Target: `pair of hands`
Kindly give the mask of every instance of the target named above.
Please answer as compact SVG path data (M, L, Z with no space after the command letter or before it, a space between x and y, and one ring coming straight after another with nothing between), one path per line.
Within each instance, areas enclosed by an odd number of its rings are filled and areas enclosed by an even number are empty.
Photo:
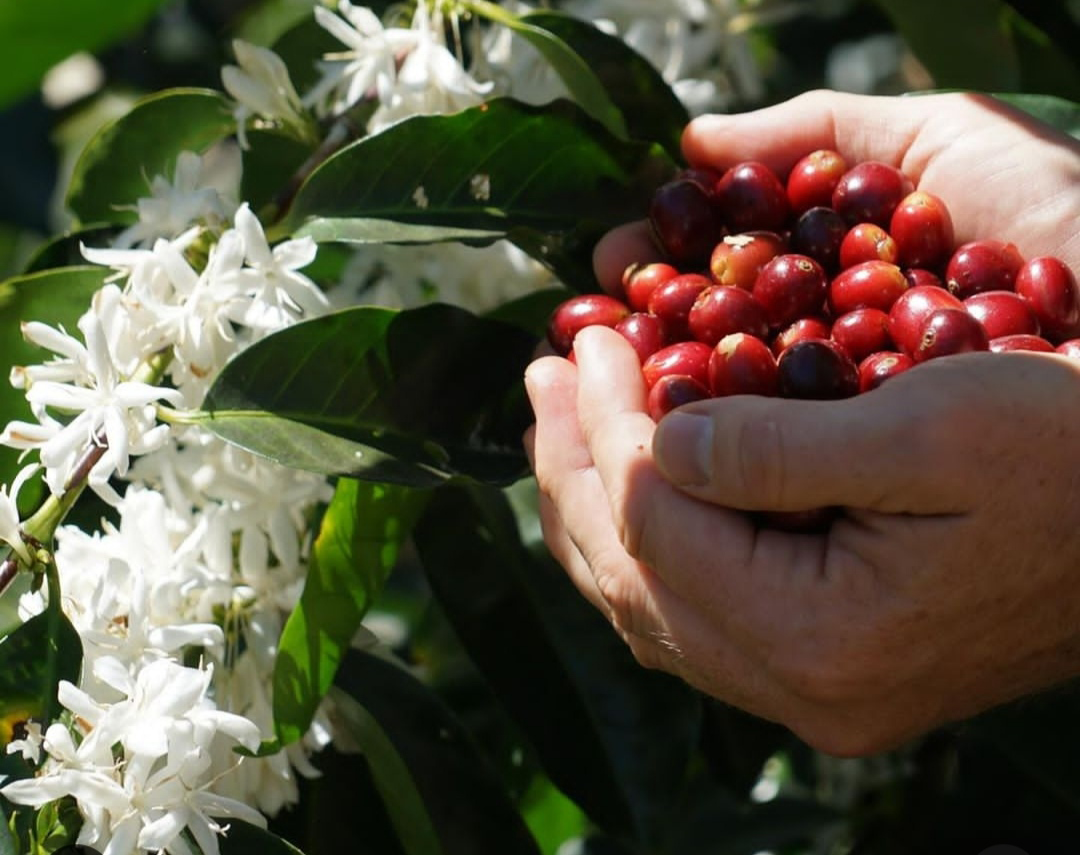
M867 394L843 401L816 402L739 396L690 404L655 425L647 415L639 363L631 347L612 330L590 327L575 340L576 366L555 356L538 359L525 376L537 423L525 437L541 492L541 516L546 542L583 594L608 617L643 665L672 672L710 695L787 726L816 748L836 755L861 755L887 749L934 727L1080 674L1080 363L1044 354L967 354L927 363ZM807 151L836 148L852 163L873 158L899 166L921 189L943 197L952 212L958 243L984 236L1013 241L1026 258L1052 253L1080 271L1080 144L991 99L959 94L884 99L819 92L750 114L702 117L689 124L682 142L688 163L722 169L742 160L761 160L782 175ZM644 223L613 230L596 249L595 267L600 284L614 291L627 263L658 258ZM756 527L748 510L796 511L831 505L846 509L824 534L794 534Z

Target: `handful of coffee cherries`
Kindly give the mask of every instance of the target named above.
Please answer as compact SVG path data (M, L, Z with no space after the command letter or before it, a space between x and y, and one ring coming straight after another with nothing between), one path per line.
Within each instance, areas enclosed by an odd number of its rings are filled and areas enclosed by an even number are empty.
M632 344L641 361L650 414L656 421L676 406L711 397L751 394L810 399L838 399L870 391L897 374L927 360L970 351L1044 351L1080 358L1080 295L1075 274L1059 259L1047 256L1024 260L1013 243L987 238L956 246L951 216L941 198L915 189L909 177L887 163L868 161L849 166L835 150L817 150L798 160L785 181L764 164L748 160L720 173L701 168L687 168L654 192L648 216L653 234L667 261L632 265L624 272L620 297L597 294L575 296L558 305L548 321L548 340L557 353L573 358L573 338L582 327L598 324L614 328Z

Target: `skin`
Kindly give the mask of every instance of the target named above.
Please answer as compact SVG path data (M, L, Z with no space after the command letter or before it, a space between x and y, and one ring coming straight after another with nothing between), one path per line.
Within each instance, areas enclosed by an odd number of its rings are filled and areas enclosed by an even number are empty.
M1080 671L1080 362L1045 354L966 354L926 363L865 395L842 401L816 402L738 396L689 404L655 425L645 413L645 392L636 355L619 334L590 327L575 340L576 366L555 356L535 360L525 376L537 423L525 437L539 485L545 540L579 589L609 619L642 665L671 672L712 696L783 724L822 752L852 756L885 751L933 728L1062 682ZM807 151L834 147L851 162L873 159L893 164L950 205L958 243L981 236L1011 239L1025 256L1056 255L1080 271L1080 145L990 99L956 94L910 98L875 98L819 92L753 113L697 118L685 131L682 148L689 163L723 169L741 160L760 159L782 175ZM613 292L627 263L657 258L643 223L615 229L596 247L595 266L600 283ZM799 534L758 527L747 510L793 511L840 505L846 510L823 534Z

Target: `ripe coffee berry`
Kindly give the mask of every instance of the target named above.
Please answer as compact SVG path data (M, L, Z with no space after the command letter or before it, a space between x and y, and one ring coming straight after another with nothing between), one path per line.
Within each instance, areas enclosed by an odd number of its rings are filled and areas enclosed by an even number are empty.
M839 249L839 263L842 268L848 268L865 261L882 261L895 264L898 258L897 243L886 230L873 223L859 223L846 232Z
M912 355L916 363L944 356L967 352L989 350L989 341L986 332L977 319L963 309L945 308L935 310L928 315L922 327L919 341Z
M662 185L653 196L649 213L649 220L653 234L659 246L676 265L698 265L708 258L714 245L724 232L711 196L696 180L680 179Z
M688 375L707 388L709 384L708 367L712 351L711 347L700 342L692 341L681 341L661 349L646 359L642 366L642 373L647 387L651 389L662 377L670 375Z
M695 378L688 375L678 374L662 376L648 392L646 409L652 419L657 421L672 410L680 406L710 397L710 391Z
M827 207L831 204L833 193L842 176L847 172L847 164L843 157L835 151L822 149L807 154L794 165L788 177L786 188L789 205L794 214L799 215L813 207Z
M655 289L649 299L648 311L662 320L669 336L674 340L686 339L689 334L688 320L691 309L701 292L711 285L710 279L700 274L685 273L672 278Z
M574 338L580 330L592 325L613 327L629 314L629 309L624 303L612 297L598 294L588 294L573 297L560 304L549 319L547 330L547 338L555 352L564 356L571 351Z
M842 176L833 193L831 201L833 207L851 226L864 221L888 228L893 213L901 201L914 189L911 181L895 167L876 161L865 161L854 166Z
M761 268L771 259L788 250L784 241L776 232L756 231L726 237L715 246L710 259L710 274L716 283L750 290Z
M630 308L636 312L646 312L648 308L648 300L657 287L680 274L676 267L660 261L646 264L630 264L624 272L622 279L623 293Z
M663 321L655 315L640 312L636 312L627 316L618 322L614 328L619 333L631 344L642 363L650 356L668 343L668 338Z
M772 259L762 268L755 281L751 293L764 308L770 326L777 329L786 326L802 317L819 311L824 301L828 286L826 273L820 264L808 257L797 254L784 254Z
M860 391L857 366L834 342L822 339L798 342L785 350L777 360L780 396L791 398L823 400L839 399L853 396Z
M778 389L778 371L777 362L767 344L759 338L742 333L735 333L720 340L711 354L708 367L709 383L712 394L717 397L740 394L752 394L766 396L775 396Z
M705 289L700 293L689 312L688 325L691 337L712 346L729 334L743 332L763 338L768 334L768 324L764 308L750 292L736 287L717 285Z
M714 188L716 203L722 222L733 233L761 230L777 231L785 225L789 211L786 190L775 174L766 165L753 161L738 163L726 171Z
M886 351L879 351L868 356L861 361L858 367L859 385L859 392L863 393L876 388L892 377L909 369L915 365L914 360L909 356L902 353Z
M817 261L828 271L835 271L840 265L840 248L848 227L843 219L831 208L818 206L808 209L799 216L792 229L790 243L793 252L809 256Z
M1034 312L1045 335L1060 340L1080 335L1080 296L1075 275L1062 261L1052 257L1036 257L1022 264L1016 274L1015 281L1016 293L1026 300Z
M985 239L966 243L959 247L949 259L945 273L945 285L950 292L962 299L983 291L1000 290L1013 290L1015 278L1023 263L1022 258L1014 245L997 240Z
M917 190L902 199L890 218L889 232L895 242L900 264L909 267L933 267L945 262L952 251L954 244L954 229L951 217L944 203L939 197Z

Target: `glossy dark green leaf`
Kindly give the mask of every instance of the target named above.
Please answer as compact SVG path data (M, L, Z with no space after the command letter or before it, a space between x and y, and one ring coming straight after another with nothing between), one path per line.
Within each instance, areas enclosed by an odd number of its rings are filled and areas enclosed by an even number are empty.
M600 615L581 597L558 567L537 561L522 544L511 509L500 491L485 487L447 486L436 491L417 525L414 539L434 594L471 657L533 745L550 779L607 832L650 845L665 835L699 739L700 702L696 694L680 682L658 672L642 669Z
M292 137L281 133L251 129L246 132L249 148L243 152L243 170L241 184L241 198L247 202L263 222L271 222L276 211L288 202L288 194L295 190L293 183L299 184L297 175L301 167L311 155L310 148Z
M221 855L303 855L302 851L294 845L269 831L243 821L231 818L223 821L228 827L228 832L218 837Z
M15 838L8 824L9 820L7 813L0 804L0 855L19 855L19 847Z
M572 296L572 292L562 288L548 288L536 291L502 304L486 314L491 319L517 326L539 339L545 335L549 318L557 305Z
M435 304L403 312L360 306L289 327L249 347L226 366L209 391L203 424L222 438L284 464L319 472L415 486L433 485L457 474L506 484L526 469L519 436L531 419L522 392L521 378L536 341L523 330L446 305Z
M139 198L148 195L149 182L155 175L164 175L171 180L177 156L186 149L199 153L235 131L236 125L226 96L213 90L193 89L170 89L143 98L126 114L105 126L87 145L76 164L68 190L67 205L82 223L129 223L135 220L135 212L123 206L132 206Z
M373 655L350 651L335 681L342 694L334 694L350 736L361 746L406 855L477 855L482 852L503 855L539 855L539 851L515 805L509 799L498 775L471 741L467 732L437 695L400 666Z
M119 230L116 226L102 225L88 227L56 236L41 245L30 258L21 272L23 274L39 273L57 268L86 266L87 262L82 254L81 246L100 247L108 246Z
M1010 0L1006 18L1017 53L1020 71L1020 90L1060 96L1072 99L1080 98L1080 65L1078 61L1077 46L1080 42L1080 25L1054 0L1038 0L1035 4ZM1043 10L1047 12L1045 16L1038 13Z
M556 36L578 55L587 59L591 71L598 78L625 121L628 135L632 138L659 142L675 160L681 158L681 134L690 117L686 109L654 66L619 37L610 35L600 30L591 23L569 15L548 11L538 11L521 16L522 23L545 30Z
M995 96L1080 140L1080 103L1055 96L1018 93L1002 93Z
M281 637L275 665L273 689L273 710L277 737L284 745L300 739L307 730L318 705L329 689L342 658L371 603L380 592L425 498L424 494L404 487L342 478L323 517L310 556L307 577L301 599L287 621Z

